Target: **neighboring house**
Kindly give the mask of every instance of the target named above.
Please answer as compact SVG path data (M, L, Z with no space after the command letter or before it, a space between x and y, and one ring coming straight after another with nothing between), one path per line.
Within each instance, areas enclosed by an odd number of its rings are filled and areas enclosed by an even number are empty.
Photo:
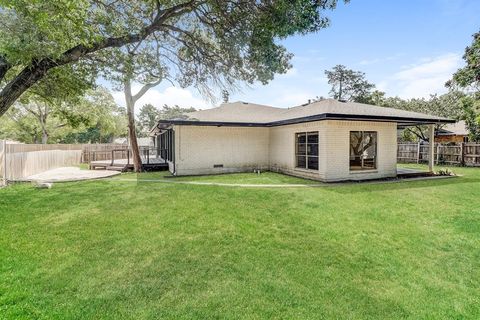
M256 169L276 171L292 175L324 181L359 180L392 177L396 177L397 145L397 126L443 123L452 123L452 120L424 114L363 104L329 99L290 108L279 108L243 102L226 103L216 108L189 113L189 119L160 120L150 133L156 137L157 148L162 150L162 157L168 160L170 171L176 175L194 175L252 171Z
M458 121L458 122L446 125L441 129L436 132L435 138L435 142L439 142L444 143L452 142L459 143L464 142L468 142L468 131L466 127L465 121Z

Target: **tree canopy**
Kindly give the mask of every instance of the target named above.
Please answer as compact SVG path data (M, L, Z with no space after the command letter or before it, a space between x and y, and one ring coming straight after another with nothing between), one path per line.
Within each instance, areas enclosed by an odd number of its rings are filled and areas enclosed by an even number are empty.
M328 79L328 83L332 86L330 94L334 99L359 102L367 102L367 98L375 85L368 82L366 79L365 73L348 69L343 65L337 65L331 69L333 70L326 70L325 73Z
M25 102L17 102L0 120L0 136L28 143L66 143L109 142L113 137L125 135L126 129L125 112L115 104L110 93L105 88L99 88L95 90L90 90L83 96L71 101L64 101L45 99L37 95L32 96Z
M144 135L148 134L150 130L154 127L158 120L163 119L187 119L188 113L196 111L196 109L192 107L186 108L181 107L177 105L171 106L164 104L161 109L156 108L151 104L145 104L140 108L138 116L138 121L140 134Z
M480 141L480 32L476 32L473 36L472 44L466 48L463 58L465 61L466 65L458 70L453 76L451 80L446 83L447 87L454 88L459 87L472 93L460 100L463 111L463 119L465 120L467 128L469 132L469 137L471 141Z
M478 93L480 90L480 32L478 32L473 35L473 41L471 45L466 48L463 58L467 64L463 68L459 69L453 76L453 78L451 81L447 82L447 86L458 85L464 88L471 87Z
M303 34L320 30L330 23L323 11L336 8L337 0L284 0L274 1L240 0L227 1L219 0L174 0L152 1L112 0L62 0L56 1L0 0L0 96L0 117L25 92L49 75L52 69L74 63L77 72L94 73L98 65L108 66L110 57L115 55L115 50L130 45L137 46L149 54L161 56L162 78L177 82L182 86L193 86L206 92L214 85L231 88L243 81L251 83L255 81L266 83L272 79L276 73L284 73L290 66L291 55L278 41L294 34ZM151 45L159 42L161 46Z

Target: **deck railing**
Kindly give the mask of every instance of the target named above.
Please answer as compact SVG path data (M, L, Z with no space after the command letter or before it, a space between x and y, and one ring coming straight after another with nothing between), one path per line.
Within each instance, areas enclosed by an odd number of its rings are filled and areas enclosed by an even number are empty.
M167 163L166 156L165 158L166 153L166 150L155 147L140 147L140 154L142 161L142 163L147 165L154 164L163 163Z

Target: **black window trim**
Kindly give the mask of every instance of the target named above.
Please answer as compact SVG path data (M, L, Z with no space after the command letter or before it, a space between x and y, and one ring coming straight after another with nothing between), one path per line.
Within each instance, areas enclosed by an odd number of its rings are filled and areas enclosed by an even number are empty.
M350 160L351 137L352 132L361 132L362 134L362 140L363 142L363 137L365 133L374 133L375 135L375 151L374 164L374 168L368 167L366 168L362 166L360 169L352 169L349 159L349 171L352 173L359 173L369 171L374 171L378 170L378 131L368 130L353 130L349 131L349 150L348 155Z
M314 171L318 171L319 169L319 132L317 131L303 131L301 132L295 132L295 168L298 169ZM305 144L305 154L299 154L298 151L298 146L299 144L298 139L299 135L301 135L304 134L305 136ZM314 145L315 144L317 145L317 154L315 155L308 155L308 145L310 144ZM316 158L317 160L317 168L309 168L308 166L308 162L309 158ZM309 133L311 135L316 135L317 137L317 141L316 143L309 143L308 141L308 137ZM299 166L298 163L298 156L305 157L305 166Z

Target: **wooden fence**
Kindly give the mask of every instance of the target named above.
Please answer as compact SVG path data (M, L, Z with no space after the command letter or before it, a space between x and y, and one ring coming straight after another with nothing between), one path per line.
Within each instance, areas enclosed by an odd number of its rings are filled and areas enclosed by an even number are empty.
M82 150L45 150L43 151L38 151L15 153L7 153L6 169L7 167L6 179L10 181L22 180L24 178L52 169L60 167L76 165L80 163Z
M111 150L128 149L128 146L121 144L22 144L8 144L4 145L4 141L0 140L0 186L5 179L13 181L19 180L32 175L55 168L65 166L77 165L81 163L87 163L93 160L111 160Z
M434 160L435 164L459 165L464 166L480 166L480 144L476 143L469 143L447 144L435 143L434 148ZM405 163L421 163L428 162L429 158L429 143L399 143L397 151L397 161Z
M0 140L0 187L6 185L6 178L5 171L6 163L5 150L6 142Z

